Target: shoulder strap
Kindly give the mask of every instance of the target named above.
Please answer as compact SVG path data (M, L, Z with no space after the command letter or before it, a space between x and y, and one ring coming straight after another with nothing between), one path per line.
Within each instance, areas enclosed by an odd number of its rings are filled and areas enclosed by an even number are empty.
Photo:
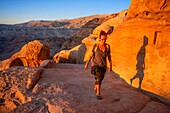
M106 44L106 49L108 53L110 50L110 45Z
M92 51L92 52L96 52L98 45L99 44L94 44Z
M97 48L98 48L98 44L94 44L92 51L92 52L96 52ZM109 52L110 50L110 45L106 44L106 51Z

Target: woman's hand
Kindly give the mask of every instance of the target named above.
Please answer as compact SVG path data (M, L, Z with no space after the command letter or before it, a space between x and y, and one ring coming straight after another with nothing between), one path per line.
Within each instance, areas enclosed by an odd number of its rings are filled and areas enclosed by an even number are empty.
M84 69L87 70L88 68L88 64L85 64L85 65Z
M110 66L108 71L111 72L112 70L112 65Z

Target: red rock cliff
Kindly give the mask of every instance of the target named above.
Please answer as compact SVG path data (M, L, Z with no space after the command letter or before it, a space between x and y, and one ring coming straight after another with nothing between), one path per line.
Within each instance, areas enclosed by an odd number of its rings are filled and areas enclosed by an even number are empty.
M130 78L134 87L139 87L140 82L138 81L140 80L142 81L141 86L142 89L149 91L162 96L170 100L170 85L169 87L170 79L170 56L169 52L170 48L170 38L169 40L170 32L170 20L169 22L170 14L170 0L161 0L157 1L153 0L132 0L129 10L127 20L122 24L116 27L116 28L113 32L108 40L108 42L111 46L112 58L114 66L113 69L115 71L130 84Z

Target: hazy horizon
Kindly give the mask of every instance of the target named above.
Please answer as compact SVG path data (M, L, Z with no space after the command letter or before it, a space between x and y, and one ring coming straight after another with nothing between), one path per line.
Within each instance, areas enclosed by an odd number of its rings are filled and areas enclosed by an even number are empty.
M43 20L50 21L66 19L71 19L88 16L100 14L112 14L118 12L120 12L125 9L128 9L131 0L124 0L123 2L119 0L106 0L108 1L102 0L94 0L92 1L88 0L84 1L76 0L72 1L68 0L62 0L64 1L58 0L49 0L51 1L43 0L0 0L0 24L15 24L27 22L33 20Z
M39 20L26 20L22 22L18 22L18 23L0 23L2 25L2 24L5 24L5 25L15 25L15 24L22 24L22 23L31 22L31 21L61 21L61 20L71 20L71 19L81 18L81 17L95 16L95 15L107 15L107 14L92 14L92 15L85 15L85 16L80 16L80 17L73 17L73 18L53 19L53 20L47 20L47 19L39 19ZM114 14L114 13L110 13L110 14ZM116 13L116 12L115 12Z

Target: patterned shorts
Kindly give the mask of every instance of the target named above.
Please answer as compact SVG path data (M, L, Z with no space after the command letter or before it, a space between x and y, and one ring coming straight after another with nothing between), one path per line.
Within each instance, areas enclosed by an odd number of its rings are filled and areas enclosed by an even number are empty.
M95 84L102 84L102 80L104 79L104 76L106 72L106 68L104 67L100 67L96 65L92 67L91 70L91 74L93 74L95 78Z

